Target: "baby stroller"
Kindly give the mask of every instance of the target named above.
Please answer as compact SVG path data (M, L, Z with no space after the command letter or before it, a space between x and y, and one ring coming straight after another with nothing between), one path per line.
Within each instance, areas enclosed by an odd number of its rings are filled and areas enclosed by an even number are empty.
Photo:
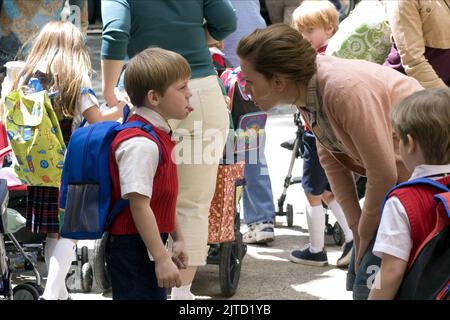
M35 265L37 261L38 257L42 256L42 248L41 244L45 237L45 235L27 233L24 227L25 223L24 218L19 214L26 206L26 186L15 183L10 183L14 178L6 180L8 173L2 169L2 175L3 179L0 179L0 202L1 206L0 233L0 295L8 299L25 300L37 300L43 292L43 288L41 284L41 276ZM5 127L0 122L0 163L9 162L8 158L11 151L7 138ZM28 282L18 285L12 290L11 280L14 272L22 272L24 271L33 271L35 278L35 282ZM21 243L30 243L26 247L22 247ZM8 207L13 207L19 211L8 209Z
M219 265L219 276L221 292L226 298L234 295L238 286L242 264L242 260L246 253L247 247L243 242L240 230L240 208L239 204L245 182L244 177L245 154L249 152L257 152L261 135L266 124L267 114L263 112L252 112L240 116L236 132L230 130L230 134L221 164L219 165L216 183L216 188L209 214L209 225L208 242L210 246L207 260L208 264ZM233 90L239 90L237 85Z
M301 183L303 178L299 177L292 177L292 172L295 161L298 157L302 157L304 149L303 142L303 136L305 132L301 119L301 114L297 111L294 115L294 123L297 128L296 132L296 136L294 140L289 140L281 143L281 147L286 149L292 151L291 159L288 171L284 181L283 190L278 202L278 209L275 216L286 216L288 226L291 227L293 224L293 207L290 203L286 205L286 210L283 209L286 198L287 190L291 185ZM342 245L345 241L343 232L338 222L337 222L332 226L329 222L329 216L326 212L325 221L325 234L332 237L336 245ZM365 196L365 186L367 179L362 176L355 176L358 198L361 199ZM322 203L325 209L327 209L326 205Z
M41 276L35 264L39 261L45 261L43 256L46 234L32 233L25 228L26 221L24 217L26 211L27 193L27 187L19 181L9 166L11 162L10 158L11 148L6 137L5 127L0 122L0 163L5 164L0 170L0 176L5 179L0 179L0 199L2 207L0 229L0 295L8 299L21 300L38 300L44 291L41 281ZM19 284L12 289L12 277L14 273L31 272L34 274L35 281L29 281ZM79 287L82 287L84 292L89 292L92 287L92 274L90 278L82 273ZM76 286L70 284L75 280L73 267L66 279L66 283L69 290L73 290ZM81 249L82 254L73 262L77 264L79 260L88 262L87 253L87 246Z

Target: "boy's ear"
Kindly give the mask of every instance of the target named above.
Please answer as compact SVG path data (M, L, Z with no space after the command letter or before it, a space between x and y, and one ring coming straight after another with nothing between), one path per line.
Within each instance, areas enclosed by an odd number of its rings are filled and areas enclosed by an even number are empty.
M414 138L409 134L407 134L407 150L409 154L411 154L415 153L417 148L417 144Z
M155 106L159 105L160 101L160 97L158 93L155 90L151 89L153 90L149 90L147 94L147 98L150 104L150 105Z
M325 31L326 35L330 38L332 37L334 32L334 28L331 26L327 27L329 28L325 28Z

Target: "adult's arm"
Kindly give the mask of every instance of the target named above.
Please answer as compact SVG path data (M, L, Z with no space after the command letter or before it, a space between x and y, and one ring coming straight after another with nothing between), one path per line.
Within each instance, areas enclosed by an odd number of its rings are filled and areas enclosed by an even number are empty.
M358 82L351 94L341 90L335 90L333 94L329 95L325 103L328 107L329 116L338 128L343 131L349 144L353 144L362 164L366 171L367 180L365 200L358 226L358 233L361 245L358 260L365 251L368 245L374 236L380 221L380 209L385 195L396 183L398 179L397 169L392 136L392 131L389 121L389 113L381 98L377 97L367 84ZM335 185L339 198L351 197L341 194L348 191L345 186ZM343 211L348 206L346 201L342 201ZM350 226L355 221L349 221Z
M212 38L218 41L224 40L227 36L235 31L237 27L237 20L234 8L232 6L229 0L204 0L204 17L206 21L206 26L207 30Z
M419 11L419 1L386 1L386 5L388 17L392 31L393 36L405 71L408 75L418 80L424 88L428 88L447 87L442 79L438 76L433 68L425 57L425 46L424 37L422 29L422 20Z
M127 55L127 49L130 36L131 20L129 2L126 0L110 0L106 1L102 1L102 16L103 26L101 51L102 87L103 95L108 105L117 105L119 98L115 93L115 88L124 64L123 62Z
M352 231L356 250L360 249L360 243L359 239L358 226L361 215L361 208L358 199L355 183L352 172L346 168L326 149L317 141L316 142L320 162L325 171L333 193L337 202L339 203L344 212L349 227Z

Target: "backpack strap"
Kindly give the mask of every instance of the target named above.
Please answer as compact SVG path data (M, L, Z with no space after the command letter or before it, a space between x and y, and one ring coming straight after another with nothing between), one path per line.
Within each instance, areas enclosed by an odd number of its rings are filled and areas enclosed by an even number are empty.
M410 180L399 184L393 187L386 195L383 201L383 205L381 207L381 211L383 211L386 202L389 198L391 196L392 192L398 189L405 187L417 185L425 185L433 187L438 190L444 192L450 192L450 189L446 187L446 186L436 181L429 178L418 178L416 179Z
M440 202L441 203L447 214L448 218L450 218L450 192L445 192L447 193L442 193L434 196L435 199L439 206Z
M162 148L159 139L155 133L151 124L142 122L142 121L136 120L124 123L118 126L114 129L117 133L124 130L134 128L140 129L149 134L153 138L152 140L157 144L159 151L159 163L161 162L162 156ZM129 205L129 201L122 198L120 198L115 204L107 218L106 225L109 226L118 214L124 210ZM129 110L128 104L124 109L124 119L128 118Z
M150 135L156 143L160 152L159 153L159 162L161 161L162 157L162 148L159 139L153 129L153 127L151 124L142 122L138 120L132 120L134 121L127 122L119 126L114 130L118 132L126 129L135 128L140 129L144 131Z

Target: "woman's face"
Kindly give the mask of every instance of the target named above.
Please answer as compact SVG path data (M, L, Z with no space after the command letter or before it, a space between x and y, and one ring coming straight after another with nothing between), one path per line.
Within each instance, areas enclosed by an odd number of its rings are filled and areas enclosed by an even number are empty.
M253 66L249 61L244 59L240 59L240 63L245 83L245 89L246 93L250 95L252 99L255 103L262 111L266 111L270 109L281 102L282 98L281 94L276 89L275 83L274 79L268 79L262 74L254 70Z

